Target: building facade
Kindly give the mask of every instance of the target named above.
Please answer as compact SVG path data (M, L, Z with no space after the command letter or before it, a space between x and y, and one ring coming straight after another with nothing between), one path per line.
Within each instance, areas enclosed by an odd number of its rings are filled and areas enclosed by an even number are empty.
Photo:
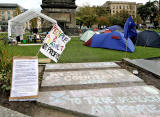
M135 2L128 2L114 1L108 1L102 6L104 7L108 8L107 9L111 14L112 15L113 15L120 12L121 11L126 11L134 18L136 18L137 12L137 10L138 6L143 5L142 3L138 3L138 4Z
M6 31L8 27L7 28L8 24L8 20L9 20L18 15L18 12L20 12L20 13L25 11L26 10L17 4L13 4L1 3L0 6L0 30L2 31Z

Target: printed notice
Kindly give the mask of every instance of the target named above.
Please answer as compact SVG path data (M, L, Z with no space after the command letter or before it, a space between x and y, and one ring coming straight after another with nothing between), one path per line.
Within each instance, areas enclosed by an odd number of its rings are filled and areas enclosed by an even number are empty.
M12 101L25 101L36 100L37 97L38 99L38 58L36 57L14 57L13 59L13 63L12 78L11 91L9 100Z

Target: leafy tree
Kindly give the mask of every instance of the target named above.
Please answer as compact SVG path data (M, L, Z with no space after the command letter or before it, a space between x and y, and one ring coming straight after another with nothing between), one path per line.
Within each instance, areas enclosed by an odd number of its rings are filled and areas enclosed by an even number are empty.
M88 6L84 6L86 7L80 7L76 13L76 20L78 25L80 25L80 27L83 25L87 26L89 28L93 25L97 24L100 25L102 24L99 24L101 19L102 19L101 15L102 17L103 15L103 25L104 23L104 18L107 14L107 12L105 8L104 7L100 7L94 6L92 7Z
M29 22L31 22L31 26L32 28L36 28L37 26L37 22L38 18L34 18Z
M76 18L78 22L77 23L81 24L82 26L82 24L87 26L89 29L94 23L95 25L96 19L96 12L94 8L92 7L87 6L79 8L79 11L77 11L76 16Z
M108 16L109 22L110 27L111 26L114 25L118 25L123 26L124 25L121 20L121 18L116 18L118 17L114 15L112 16Z
M139 15L138 13L136 16L136 18L134 18L134 21L138 24L142 24L143 22L140 16Z
M150 1L148 2L144 5L140 6L137 10L138 10L138 13L145 24L145 22L148 18L152 24L153 23L154 23L156 16L157 18L158 12L158 2L157 1L153 1L153 2Z
M81 17L76 17L76 24L80 26L80 30L82 26L83 24L83 19L82 21Z
M18 15L21 14L21 11L19 6L17 7L16 8L16 14L14 15Z
M129 16L129 13L127 11L123 10L119 12L114 15L110 16L109 19L110 25L119 25L123 27L126 21Z
M117 15L117 18L121 20L121 21L120 25L123 26L128 18L129 17L129 13L125 10L121 10L120 12L115 14L115 18Z
M99 27L104 26L109 25L109 21L106 16L99 16L101 17L97 17L98 28L101 28Z
M109 12L107 11L105 7L100 6L96 6L96 8L94 5L93 9L95 9L96 15L99 16L104 16L108 15Z

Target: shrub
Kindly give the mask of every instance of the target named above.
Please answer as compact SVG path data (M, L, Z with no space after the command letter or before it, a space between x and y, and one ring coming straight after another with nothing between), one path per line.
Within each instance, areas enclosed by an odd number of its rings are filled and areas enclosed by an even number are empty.
M5 43L5 42L1 40L0 41L0 88L1 88L3 92L8 91L10 90L11 74L12 58L8 51L7 47L10 45L6 44Z

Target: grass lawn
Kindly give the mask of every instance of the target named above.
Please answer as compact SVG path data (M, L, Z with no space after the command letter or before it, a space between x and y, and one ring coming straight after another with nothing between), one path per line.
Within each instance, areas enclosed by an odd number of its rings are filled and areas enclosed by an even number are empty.
M136 47L136 49L134 53L128 53L121 51L113 50L98 48L92 48L84 46L82 40L81 42L79 38L72 38L72 40L68 43L66 48L60 58L59 63L79 62L95 62L112 61L118 61L125 57L133 59L140 58L145 58L156 57L160 56L160 48L141 47ZM8 48L10 54L18 56L36 56L37 53L40 48L40 46L11 46ZM38 57L40 58L44 58L45 56L40 53L39 53ZM124 55L126 54L127 56Z

